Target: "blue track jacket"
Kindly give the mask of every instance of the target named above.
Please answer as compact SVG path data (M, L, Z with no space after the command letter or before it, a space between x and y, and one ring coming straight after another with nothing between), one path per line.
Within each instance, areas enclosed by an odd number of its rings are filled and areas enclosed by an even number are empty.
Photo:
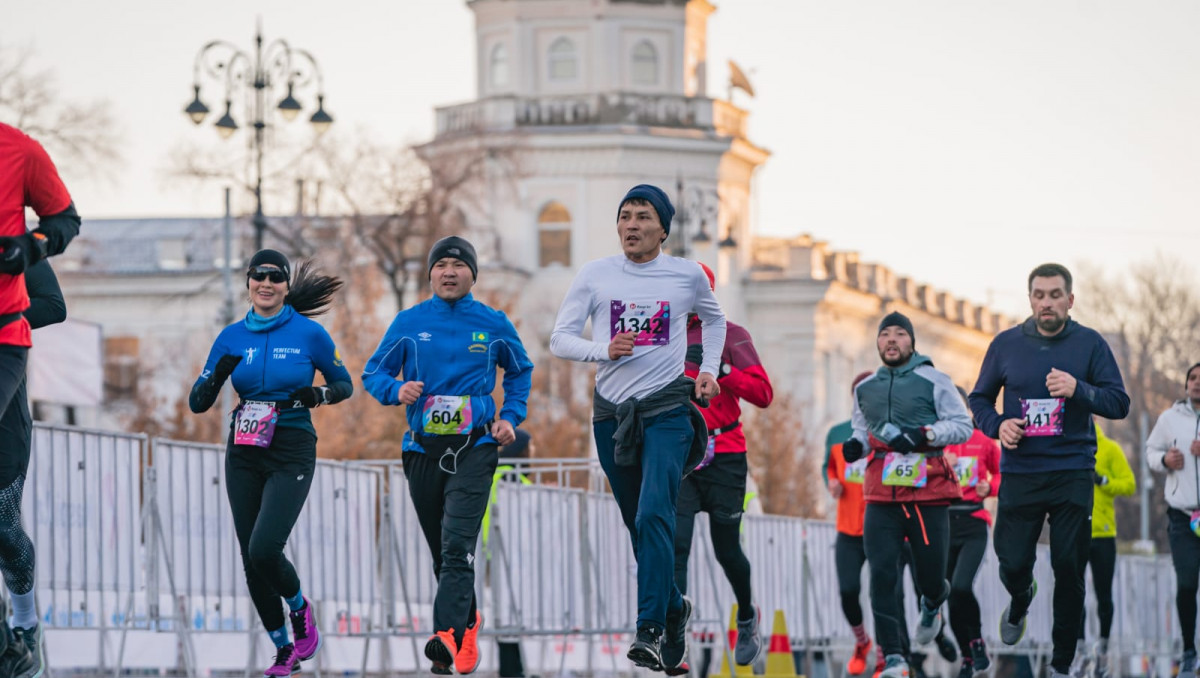
M978 428L991 438L998 438L1000 425L1004 419L1023 417L1021 399L1050 399L1045 381L1052 367L1068 373L1077 379L1075 394L1064 402L1061 434L1037 437L1025 436L1015 450L1002 449L1001 473L1041 473L1068 470L1091 470L1095 467L1096 438L1092 414L1109 419L1122 419L1127 416L1130 403L1119 369L1109 346L1099 333L1070 319L1059 334L1048 338L1038 332L1033 317L1021 324L998 334L988 348L974 389L968 399ZM1004 391L1003 412L997 412L995 405L1001 387Z
M229 377L241 400L272 401L286 400L295 389L313 385L315 370L320 370L329 386L340 381L347 398L352 390L352 381L328 332L315 321L296 312L291 318L267 331L251 332L243 320L228 326L219 334L211 349L202 373L193 387L193 394L209 377L221 357L227 354L243 356ZM280 410L277 427L303 428L315 434L308 408Z
M435 296L397 314L365 368L362 377L364 388L383 405L399 405L398 393L406 381L424 382L421 398L405 412L410 430L404 437L402 450L425 452L411 432L423 432L422 415L425 402L431 396L470 396L475 428L487 428L496 415L496 405L491 395L495 388L497 367L504 369L503 387L504 402L498 416L516 427L525 420L533 366L514 327L504 313L478 302L469 294L451 304ZM477 444L496 443L488 432Z

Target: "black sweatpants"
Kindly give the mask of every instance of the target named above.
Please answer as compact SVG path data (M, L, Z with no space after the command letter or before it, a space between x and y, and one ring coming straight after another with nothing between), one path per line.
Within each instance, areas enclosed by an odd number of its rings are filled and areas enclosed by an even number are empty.
M1176 602L1182 636L1184 651L1195 649L1197 614L1197 595L1200 588L1200 537L1191 530L1189 513L1170 507L1167 511L1169 524L1168 529L1169 542L1177 583Z
M1041 474L1005 474L1005 482L1000 485L994 538L995 550L998 557L1000 579L1011 596L1014 615L1024 613L1028 608L1038 541L1045 522L1049 519L1051 563L1054 574L1052 642L1054 647L1050 666L1061 673L1068 673L1074 657L1084 605L1085 585L1084 572L1091 539L1091 515L1093 499L1093 470L1072 470Z
M863 612L860 601L862 568L866 561L863 536L853 536L839 532L836 536L835 545L835 562L842 609L847 622L853 627L863 624Z
M1097 600L1097 610L1100 623L1100 637L1106 641L1110 636L1114 611L1113 589L1117 552L1115 537L1092 537L1087 561L1092 570L1093 590ZM1079 639L1085 639L1086 617L1086 605L1079 630Z
M687 593L688 563L693 540L696 514L700 511L708 512L711 539L715 556L734 592L738 605L740 619L750 619L753 613L750 564L741 546L740 531L748 470L746 455L742 453L723 453L715 455L710 465L682 479L677 500L674 546L675 559L674 570L675 583L681 593Z
M285 622L282 598L295 596L300 589L300 580L293 566L284 554L284 548L309 493L316 464L316 435L308 430L295 428L277 428L269 448L233 445L231 432L226 457L226 487L251 599L266 630L273 631L283 627Z
M928 598L932 607L940 606L948 597L949 587L945 579L949 542L948 507L904 504L867 503L864 526L864 545L870 569L870 599L875 622L876 638L885 655L905 655L908 644L907 627L902 625L902 597L900 566L906 536L911 546L918 595Z
M31 426L25 389L25 377L28 354L28 348L0 344L0 419L4 428L0 444L0 487L8 487L14 479L25 474L29 459L29 431ZM24 436L24 443L10 436Z
M456 643L460 645L466 627L475 622L475 553L483 516L486 510L498 458L498 446L490 443L471 447L458 455L455 468L447 461L444 467L457 469L453 475L442 468L440 450L423 441L428 452L404 452L402 458L411 498L421 527L432 554L434 571L438 581L433 613L435 632L453 629ZM464 436L438 436L453 450L467 441Z
M981 610L973 589L974 581L986 551L988 536L988 526L986 521L973 516L968 511L951 509L949 513L950 537L948 572L951 586L949 600L949 622L963 657L970 657L969 643L973 640L982 638Z
M34 586L35 554L33 543L24 529L21 511L23 488L30 458L32 429L32 420L28 405L26 382L23 378L0 418L0 571L9 590L17 594L27 594Z

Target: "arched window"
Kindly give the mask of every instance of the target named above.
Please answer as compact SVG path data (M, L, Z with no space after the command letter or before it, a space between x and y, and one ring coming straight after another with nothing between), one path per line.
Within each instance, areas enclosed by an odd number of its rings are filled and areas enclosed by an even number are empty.
M549 78L554 81L568 81L576 79L578 68L578 59L574 43L567 38L563 37L554 41L549 48Z
M632 82L637 85L658 85L658 59L657 50L649 41L643 40L634 47L632 55Z
M558 202L550 202L541 211L538 217L539 251L539 267L546 267L553 264L557 264L568 267L571 265L571 214L565 206Z
M501 43L495 45L491 51L489 61L490 83L492 88L500 88L507 87L509 83L509 61L505 44Z

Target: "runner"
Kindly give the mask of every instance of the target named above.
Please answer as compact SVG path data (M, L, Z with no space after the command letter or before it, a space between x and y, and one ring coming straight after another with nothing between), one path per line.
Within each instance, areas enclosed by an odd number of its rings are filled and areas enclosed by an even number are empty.
M915 352L915 335L908 317L893 311L880 322L877 345L883 366L856 387L852 420L853 436L843 444L844 460L853 464L870 451L865 480L864 544L871 574L871 604L875 620L876 639L886 656L882 678L908 678L910 669L905 653L907 630L899 622L902 605L896 594L901 581L898 570L906 538L911 546L921 612L914 640L919 646L932 642L943 625L940 608L951 590L945 579L949 531L947 506L962 495L954 471L942 453L945 446L967 441L971 433L970 418L949 377L934 368L930 359Z
M1121 447L1113 440L1105 436L1097 423L1095 429L1097 444L1092 520L1091 544L1087 561L1092 570L1093 590L1097 600L1097 609L1100 625L1100 637L1094 654L1096 678L1107 678L1109 674L1108 663L1108 645L1114 614L1113 587L1117 554L1117 526L1113 499L1118 496L1132 496L1136 491L1136 478ZM1091 658L1092 653L1086 652L1085 640L1086 609L1080 626L1077 656Z
M302 264L293 279L289 260L280 252L264 248L250 259L247 276L251 307L244 319L225 328L214 342L207 361L190 394L189 405L198 414L213 406L225 381L230 378L241 400L233 414L225 459L226 488L251 598L264 626L277 649L275 660L263 673L267 676L287 676L300 670L300 661L311 659L322 645L312 604L302 593L300 578L283 550L307 497L316 467L316 436L309 409L346 400L352 393L352 381L327 331L310 317L324 313L342 281L316 273L308 264ZM286 601L295 639L290 641L279 599ZM312 386L316 369L326 378L326 386Z
M863 541L863 524L865 508L863 497L863 484L868 458L864 457L850 465L845 462L842 442L835 442L828 450L825 466L828 491L837 501L836 518L835 561L842 611L855 636L855 649L845 668L850 675L860 675L865 672L872 644L864 625L864 615L860 600L862 568L867 562ZM851 385L851 396L859 383L871 376L873 372L863 372L856 376ZM877 654L876 673L884 669L884 656L881 648ZM839 424L831 432L840 428Z
M1004 445L1001 468L1006 480L999 490L994 536L1001 580L1012 598L1000 621L1001 642L1014 646L1025 633L1027 612L1038 588L1033 576L1037 542L1048 516L1050 524L1050 549L1054 577L1052 678L1067 675L1072 665L1084 603L1084 572L1089 546L1096 444L1092 415L1119 420L1128 414L1129 402L1116 361L1102 336L1068 317L1074 301L1070 271L1058 264L1044 264L1032 270L1027 280L1032 316L1020 325L999 333L991 342L969 400L978 428ZM1003 413L996 411L996 400L1002 388L1004 392Z
M479 665L478 635L483 621L474 595L475 551L497 466L499 445L510 445L516 440L516 428L525 418L533 366L512 323L504 313L475 300L471 292L478 275L476 251L470 242L455 235L435 242L428 256L427 269L434 296L397 314L363 371L363 385L382 405L405 405L408 430L402 442L402 458L411 498L430 551L438 583L433 612L434 632L423 649L435 674L472 673ZM504 405L498 409L492 397L499 368L503 371Z
M1179 669L1180 678L1191 672L1198 674L1196 645L1197 595L1200 588L1200 362L1188 368L1185 381L1185 397L1160 415L1147 441L1147 462L1153 470L1167 473L1164 489L1169 523L1168 533L1177 586L1176 599L1183 649Z
M10 423L28 415L23 393L28 352L32 344L30 319L27 313L30 303L24 274L39 261L62 252L79 231L80 219L53 162L39 143L12 126L0 123L0 416ZM13 602L17 627L26 631L18 636L10 627L4 610L0 608L0 674L40 676L44 664L33 602L33 546L17 522L16 530L8 530L0 557L6 562L5 584L20 592ZM0 460L0 508L8 515L18 515L28 459L28 447L16 438L5 442L16 444ZM25 207L32 208L40 220L36 230L27 230Z
M669 235L674 210L664 192L655 186L639 185L630 190L618 205L617 230L623 254L592 261L581 268L561 305L551 340L551 352L559 358L599 363L594 400L593 429L599 458L630 534L638 566L638 612L636 637L627 655L636 664L645 668L684 671L691 604L673 583L676 504L681 478L701 461L707 446L707 424L689 398L709 399L721 392L716 379L725 342L726 320L702 270L692 261L664 255L660 247ZM703 361L695 382L684 375L688 314L697 312L703 329ZM588 319L592 325L592 339L582 337Z
M692 545L696 512L707 511L714 554L734 592L738 607L735 661L738 665L751 665L761 652L763 644L759 631L761 612L752 602L751 567L741 546L740 531L745 502L748 471L746 441L740 420L742 399L760 408L769 406L773 398L773 389L748 332L741 326L727 321L725 344L721 359L718 381L721 391L703 411L709 437L705 462L682 480L677 503L675 545L675 583L681 593L687 594L688 563ZM702 330L698 317L690 316L688 326L688 348L685 360L685 374L696 379L703 360ZM701 262L711 288L715 290L715 275Z
M0 513L7 517L0 525L0 565L12 606L12 633L15 641L0 656L0 675L21 678L39 678L44 671L45 661L42 637L35 600L35 548L22 524L21 505L25 476L30 458L32 435L32 419L28 404L26 383L23 379L10 405L0 418L0 487L7 488L0 493ZM62 322L66 319L66 308L57 279L48 261L40 261L26 270L24 280L30 303L23 315L32 329Z
M954 465L963 494L962 500L951 504L949 511L950 523L950 544L948 570L951 586L949 601L949 622L962 656L959 678L980 678L990 669L990 661L983 638L980 606L973 589L975 579L986 551L992 516L982 503L987 497L994 496L1001 483L999 445L976 428L968 442L946 447L946 456ZM959 388L960 397L966 403L968 394Z

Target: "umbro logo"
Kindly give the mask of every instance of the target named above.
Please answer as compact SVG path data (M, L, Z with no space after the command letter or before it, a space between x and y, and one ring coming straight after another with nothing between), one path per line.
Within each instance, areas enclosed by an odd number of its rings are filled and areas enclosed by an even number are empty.
M422 332L417 335L420 340L427 342L431 340L432 335L427 332Z

